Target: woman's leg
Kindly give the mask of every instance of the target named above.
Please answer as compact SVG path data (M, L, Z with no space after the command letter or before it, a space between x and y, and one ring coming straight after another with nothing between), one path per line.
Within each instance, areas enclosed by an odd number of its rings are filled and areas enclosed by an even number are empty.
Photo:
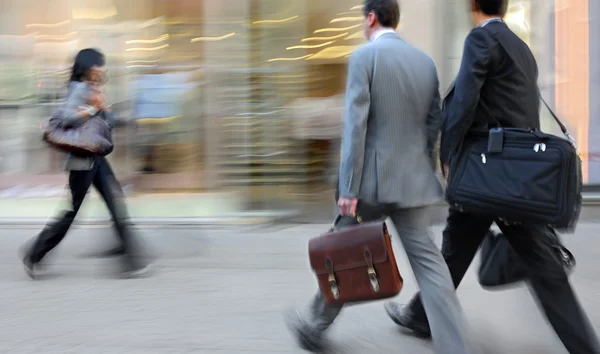
M45 255L60 243L65 236L79 210L91 184L96 170L96 166L90 171L71 171L69 175L69 188L71 193L72 205L72 209L63 211L61 216L54 222L48 224L39 234L32 247L27 258L29 262L33 265L40 262Z
M94 177L93 184L103 198L110 212L118 235L121 241L124 253L127 260L127 266L134 270L147 267L148 260L146 256L142 251L140 241L136 239L132 231L130 219L127 210L124 199L124 193L111 168L105 158L98 158L96 161L98 171Z

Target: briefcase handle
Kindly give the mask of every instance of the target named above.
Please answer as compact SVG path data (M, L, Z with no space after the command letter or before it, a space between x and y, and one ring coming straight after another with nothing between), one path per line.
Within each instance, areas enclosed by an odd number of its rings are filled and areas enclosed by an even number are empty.
M330 229L329 228L329 232L332 232L336 230L336 227L339 223L344 217L351 218L355 221L356 221L356 224L361 224L363 221L362 217L359 215L357 215L353 217L347 216L343 216L339 214L338 214L335 219ZM350 224L345 227L350 226L353 224Z

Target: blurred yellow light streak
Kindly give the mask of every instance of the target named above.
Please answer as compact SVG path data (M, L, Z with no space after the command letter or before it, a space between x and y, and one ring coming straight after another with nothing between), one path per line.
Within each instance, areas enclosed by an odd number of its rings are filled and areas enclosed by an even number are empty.
M357 46L335 46L333 47L326 48L306 59L308 60L323 59L333 59L343 57L349 55Z
M313 55L311 54L303 56L292 58L275 58L268 60L268 62L283 61L293 61L305 59L306 59Z
M300 78L307 77L307 75L305 74L300 74L296 75L270 75L264 76L267 78Z
M293 19L297 19L299 16L296 15L288 18L277 20L264 20L254 21L253 24L270 23L281 23L293 20Z
M137 122L144 124L164 124L172 121L181 117L180 115L175 115L177 116L173 116L162 118L142 118L137 120Z
M331 41L327 42L315 45L302 45L287 47L286 50L301 49L305 49L318 48L326 46L335 42L336 41Z
M132 61L127 61L126 64L144 63L155 63L160 61L158 60L130 60Z
M131 65L125 67L127 68L146 68L155 67L158 65L143 65L140 64L136 65Z
M25 27L28 28L39 27L48 28L57 27L69 24L72 22L70 20L66 20L61 22L50 24L46 24L38 23L26 24Z
M34 38L39 39L61 40L65 40L78 34L78 32L73 32L63 35L35 35Z
M237 34L234 32L218 37L199 37L193 38L189 41L191 42L206 41L218 41L223 40L234 36Z
M341 12L336 14L340 16L349 15L353 15L360 14L360 11L349 11L347 12Z
M97 20L106 19L117 15L117 11L116 7L112 6L107 8L87 9L88 8L80 9L72 9L72 18L76 20L85 19Z
M309 41L313 41L330 40L340 38L348 34L348 32L337 35L328 37L311 37L305 38L300 41L304 42Z
M132 44L136 43L143 44L149 44L161 42L168 39L169 38L169 34L165 34L163 35L158 37L154 39L148 40L143 40L139 39L131 40L126 41L126 44Z
M362 5L355 5L357 6L352 6L354 7L350 8L351 12L353 10L361 10L365 7Z
M127 48L126 51L153 51L163 49L169 47L169 44L164 44L166 45L160 45L162 46L143 48L145 47L133 48Z
M0 34L0 38L11 38L28 37L33 37L39 34L39 32L32 32L34 33L29 33L22 36L21 35L13 34Z
M358 39L364 39L364 33L362 31L358 31L349 36L345 38L345 40Z
M319 29L313 32L314 33L333 32L341 32L349 30L361 26L361 24L358 24L356 25L343 28L327 28Z
M356 16L358 17L343 17L334 19L329 22L331 23L346 22L355 21L359 21L364 19L364 17L360 16Z

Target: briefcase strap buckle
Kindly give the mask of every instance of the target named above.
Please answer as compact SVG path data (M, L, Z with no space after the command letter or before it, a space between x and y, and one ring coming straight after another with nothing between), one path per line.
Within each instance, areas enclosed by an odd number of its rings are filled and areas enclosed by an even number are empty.
M371 285L372 289L376 292L379 292L380 288L380 286L379 282L377 278L377 274L374 268L372 255L369 250L365 250L365 259L367 262L368 267L367 270L368 275Z
M326 264L328 271L329 274L328 279L330 290L335 300L338 300L340 296L340 293L334 273L333 268L333 263L328 257L326 260Z

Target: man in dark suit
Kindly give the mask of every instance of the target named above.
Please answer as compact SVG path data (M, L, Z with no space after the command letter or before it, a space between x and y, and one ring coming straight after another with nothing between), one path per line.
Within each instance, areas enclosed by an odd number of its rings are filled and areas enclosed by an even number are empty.
M461 66L457 78L444 103L444 112L446 119L444 123L440 155L445 173L453 173L447 168L470 131L487 131L492 127L539 128L539 97L537 64L527 45L514 34L502 20L507 8L507 0L470 0L476 26L466 38ZM459 285L491 225L496 222L528 270L530 283L546 316L568 351L573 354L600 353L600 346L594 330L574 294L563 266L551 251L549 238L543 236L545 225L513 224L494 218L470 214L451 208L443 235L442 253L450 270L455 286ZM388 305L386 310L394 322L423 336L430 336L428 320L419 295L415 294L408 306Z

